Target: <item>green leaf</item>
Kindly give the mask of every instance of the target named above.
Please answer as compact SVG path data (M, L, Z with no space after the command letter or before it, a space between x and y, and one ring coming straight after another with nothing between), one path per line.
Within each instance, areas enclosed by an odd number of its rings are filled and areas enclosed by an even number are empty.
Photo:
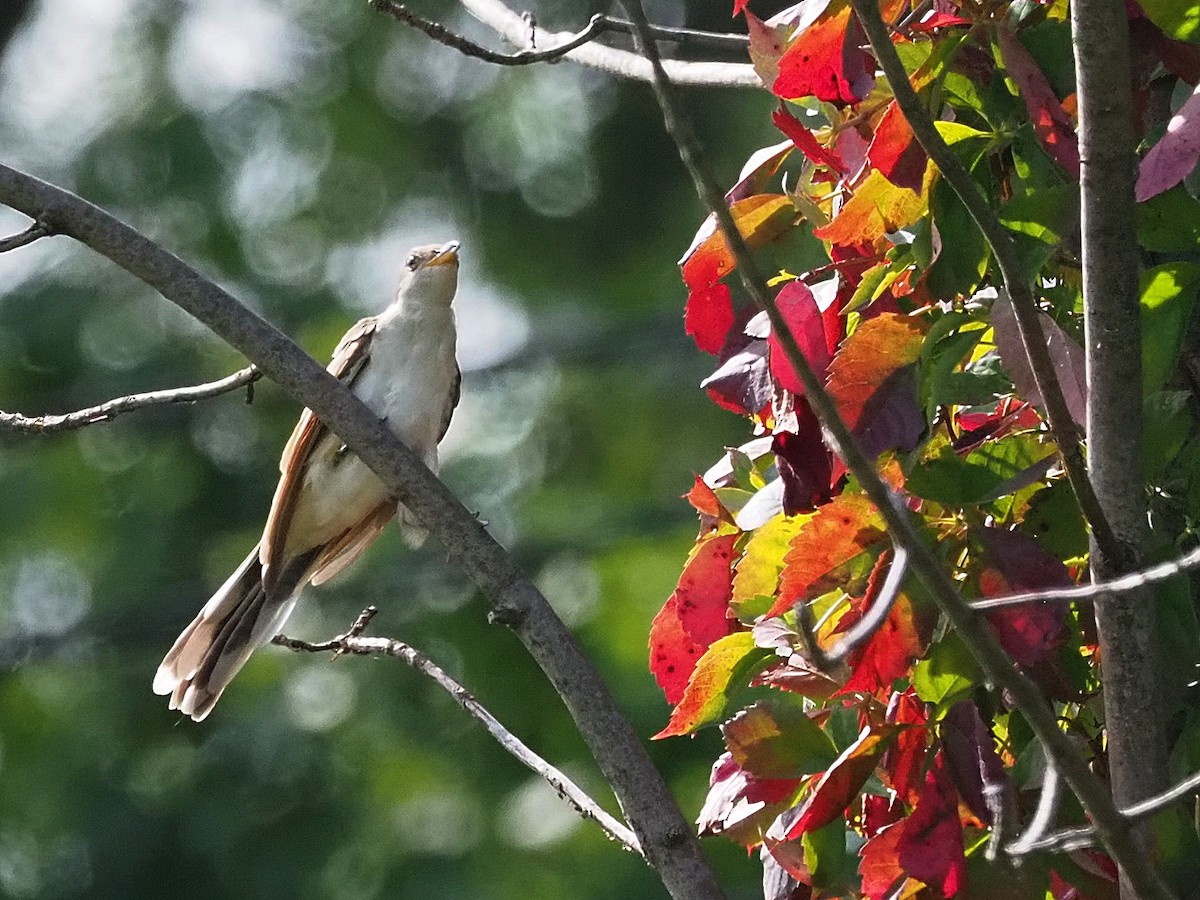
M1171 463L1177 458L1187 439L1192 427L1192 418L1188 405L1191 394L1187 392L1160 391L1146 397L1143 409L1143 470L1148 481L1156 482L1162 479Z
M822 827L805 833L801 837L805 865L812 877L813 888L823 896L844 896L844 889L849 887L849 878L853 873L852 857L847 854L847 832L845 819L839 818Z
M1171 262L1146 270L1140 278L1142 337L1143 386L1146 395L1161 390L1174 371L1200 279L1200 265L1188 262Z
M774 600L789 543L812 515L786 516L780 513L754 531L746 542L743 555L735 570L731 607L746 624L752 623L754 618L766 612ZM760 602L765 597L765 605Z
M753 632L743 631L728 635L711 644L699 660L690 678L682 698L676 707L666 727L653 737L657 739L691 733L700 727L725 719L733 706L733 699L740 690L747 686L752 677L774 658L773 651L755 646Z
M941 245L940 252L927 273L927 284L934 297L949 298L959 294L970 294L979 283L987 267L989 248L981 231L950 185L943 179L938 179L932 188L930 206L933 225L937 230Z
M1140 6L1150 20L1172 38L1189 41L1200 41L1200 7L1192 0L1141 0Z
M923 701L937 705L939 715L973 689L981 676L981 671L957 633L951 632L931 648L925 657L916 664L912 681L914 690Z
M1041 443L1035 433L1021 433L986 442L962 459L946 443L937 448L938 456L923 461L914 466L906 481L906 488L918 496L952 507L961 508L991 501L1023 487L1021 476L1026 473L1040 473L1035 465L1055 453L1053 446Z
M1184 252L1196 250L1200 243L1200 203L1188 193L1183 186L1178 186L1137 205L1138 240L1141 247L1147 250L1161 252Z
M919 383L921 400L927 421L932 422L937 409L944 404L958 402L947 397L954 392L950 388L953 371L973 349L986 332L988 324L962 313L949 313L937 319L927 335L921 351Z
M826 733L807 715L802 698L790 695L761 700L739 713L722 727L726 746L735 762L744 769L759 777L777 779L799 778L824 771L838 757L838 751Z
M1088 537L1079 506L1069 482L1061 479L1034 494L1019 529L1023 533L1033 538L1052 555L1064 560L1082 557L1088 552Z
M1000 220L1004 226L1015 232L1056 247L1061 244L1064 236L1078 221L1078 186L1073 184L1059 184L1053 186L1031 189L1016 195L1000 209Z

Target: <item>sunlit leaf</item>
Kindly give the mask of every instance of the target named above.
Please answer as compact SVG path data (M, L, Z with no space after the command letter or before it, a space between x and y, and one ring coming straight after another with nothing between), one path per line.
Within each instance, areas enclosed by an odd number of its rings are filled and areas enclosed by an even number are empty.
M823 771L832 764L838 754L829 738L805 711L802 701L785 696L756 702L721 727L725 743L734 760L744 769L757 776L765 778L799 778Z
M895 726L864 727L857 740L842 753L816 783L801 805L782 814L769 830L768 836L777 840L794 840L804 833L823 827L843 815L860 791L896 734Z
M1142 335L1143 390L1148 395L1162 389L1174 371L1200 281L1200 264L1179 261L1162 264L1143 272L1140 281L1140 298Z
M943 706L971 691L981 676L979 667L959 637L951 632L930 648L925 657L916 664L912 681L916 693L925 702Z
M784 557L788 544L807 520L808 516L787 516L780 514L753 532L745 546L743 555L737 566L733 580L732 605L736 611L739 605L762 596L774 596L778 587L779 577L784 565Z
M704 835L722 835L749 846L758 844L767 828L795 793L800 781L794 779L766 779L757 777L739 767L728 752L718 758L712 769L709 791L697 820L699 834Z
M1152 22L1173 38L1193 41L1200 40L1200 8L1191 0L1143 0L1138 4Z
M830 360L822 313L810 288L802 281L797 280L786 283L775 298L776 306L784 319L803 356L819 379L823 377ZM795 394L804 394L804 387L783 347L778 336L773 329L768 340L770 351L769 361L772 373L782 386Z
M844 247L851 247L878 242L887 234L909 225L921 215L925 208L925 201L913 190L896 186L878 171L873 170L855 190L853 195L829 224L813 230L816 237Z
M872 695L884 690L890 692L894 680L907 676L913 663L925 651L920 628L912 603L903 593L895 599L888 616L867 642L853 652L847 660L852 670L850 677L839 693L860 692ZM839 621L839 630L844 631L861 618L865 611L863 601L856 601L857 605ZM864 600L873 599L869 591Z
M680 578L677 588L654 619L650 632L650 668L670 704L677 704L682 697L696 663L711 643L729 634L735 622L726 616L732 589L731 567L737 535L716 535L701 540L696 546Z
M785 106L781 105L772 115L772 121L808 159L815 163L823 164L837 172L844 172L845 164L838 155L836 149L827 148L820 144L813 133L800 122Z
M854 103L864 98L874 85L874 67L872 58L861 48L866 42L859 24L846 0L833 0L823 14L796 37L779 60L779 75L772 87L772 92L783 99L796 99L812 95L823 101L841 104Z
M882 520L873 505L863 495L843 493L827 504L817 509L792 540L785 561L778 598L767 615L772 616L781 614L799 602L807 600L837 586L836 570L862 554L885 538Z
M772 652L756 646L753 634L747 630L721 637L707 648L692 672L682 697L673 712L667 726L653 737L657 739L687 734L703 726L724 719L730 711L729 705L733 694L747 685L754 674L765 666L775 656Z
M707 287L696 288L689 292L685 310L685 332L692 336L701 350L715 354L722 349L727 335L735 320L730 289L725 283L717 283Z
M900 822L883 829L868 840L860 850L861 860L858 871L862 878L861 888L867 900L899 900L913 896L915 892L922 889L922 885L915 885L913 891L906 891L900 886L910 881L899 862L898 845L903 832L904 823Z
M778 236L792 224L795 218L795 210L789 197L778 194L757 194L734 202L730 207L730 212L739 231L752 250L759 247ZM733 270L735 263L732 252L716 226L715 218L710 216L698 232L691 246L680 262L684 280L690 289L709 287Z
M895 186L921 192L928 157L916 139L897 103L893 101L878 124L867 153L869 163Z

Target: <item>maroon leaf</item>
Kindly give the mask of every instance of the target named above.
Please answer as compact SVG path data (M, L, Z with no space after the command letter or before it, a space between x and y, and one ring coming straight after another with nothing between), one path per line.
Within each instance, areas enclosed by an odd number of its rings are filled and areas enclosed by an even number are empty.
M947 769L943 755L939 752L926 776L925 784L915 811L905 822L897 846L900 863L906 873L939 891L943 897L953 897L966 888L967 876L962 830L958 812L958 797Z
M1003 797L1011 788L1011 779L996 751L992 733L983 722L973 701L965 700L954 705L943 720L941 731L943 746L951 775L962 800L981 823L990 826L993 822L993 813L985 798L989 793L998 798Z
M1068 587L1074 584L1064 564L1044 549L1032 538L1018 532L986 527L971 530L982 546L986 566L980 574L980 589L985 596L996 596L1004 593L1034 591L1054 587ZM986 617L1007 653L1021 666L1035 666L1063 641L1068 611L1063 604L1030 603L989 611Z
M732 594L732 578L731 567L737 535L713 535L698 542L680 578L677 588L654 619L650 631L650 668L670 704L675 705L682 699L689 679L700 657L713 642L731 633L735 622L727 617L728 604Z
M1086 422L1086 376L1084 351L1048 314L1039 311L1039 318L1061 391L1072 418L1081 428ZM1036 384L1021 338L1011 300L1006 291L1001 291L993 304L992 319L996 345L1004 367L1021 397L1044 409L1044 402Z
M783 431L773 434L772 450L776 455L776 466L784 486L783 509L786 516L809 511L829 501L832 464L831 456L823 441L820 425L806 400L799 398L794 406L799 428L797 433Z
M1017 85L1037 135L1050 155L1076 180L1080 176L1080 159L1074 125L1062 106L1046 78L1034 59L1007 26L999 23L996 27L1001 52L1007 72Z
M1168 123L1166 133L1150 150L1141 162L1136 187L1136 201L1142 202L1176 185L1194 170L1200 158L1200 85Z
M774 384L770 374L768 362L768 342L764 339L752 338L743 334L736 340L728 341L722 353L722 362L718 369L701 383L711 399L720 406L738 414L753 416L770 407L773 398Z
M785 284L776 297L775 302L802 354L818 377L822 378L831 360L828 349L822 313L810 288L802 281L794 280ZM770 365L772 373L783 387L797 395L803 394L804 387L786 354L777 335L772 331L768 339L770 350Z
M894 185L911 189L919 193L922 187L927 163L927 157L924 150L916 140L911 128L896 102L892 101L879 123L867 152L868 161Z

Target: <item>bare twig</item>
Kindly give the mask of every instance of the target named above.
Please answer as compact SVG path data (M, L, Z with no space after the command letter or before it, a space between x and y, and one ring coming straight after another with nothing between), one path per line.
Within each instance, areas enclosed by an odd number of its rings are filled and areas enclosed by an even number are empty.
M1068 588L1054 588L1031 592L1003 595L970 602L972 609L986 610L1030 603L1069 602L1090 602L1106 595L1114 595L1151 586L1171 579L1200 566L1200 546L1179 558L1158 564L1114 579Z
M1144 888L1143 897L1158 900L1172 896L1159 882L1150 861L1141 854L1131 839L1128 822L1119 814L1108 793L1059 726L1056 717L1037 685L1019 671L978 615L966 605L934 554L926 547L910 515L873 468L822 383L808 363L767 288L727 206L722 192L704 163L698 142L681 114L651 37L640 0L621 0L627 14L638 29L637 45L650 62L654 74L653 87L667 127L703 201L715 218L733 255L743 284L756 305L765 310L789 362L804 385L805 394L833 446L879 512L893 540L907 548L911 566L992 683L1003 690L1022 714L1099 829L1103 842L1118 864L1135 874Z
M1120 546L1095 495L1079 442L1079 434L1063 397L1038 316L1039 310L1012 239L974 179L942 138L927 110L912 87L875 0L850 0L901 110L919 142L961 201L985 237L1012 300L1019 331L1037 387L1042 396L1048 421L1057 441L1067 475L1097 542L1109 553L1119 553Z
M1008 853L1015 856L1025 854L1045 836L1053 820L1060 798L1060 781L1058 772L1052 761L1047 760L1042 786L1034 814L1026 830L1011 844L1005 848Z
M30 434L49 434L76 429L90 425L108 421L123 413L160 405L194 402L224 394L251 385L263 376L255 366L249 366L219 380L199 385L131 395L113 399L99 405L64 414L33 416L0 411L0 431Z
M886 578L876 597L864 616L843 635L837 644L824 654L829 659L834 661L842 659L870 638L886 620L900 592L901 587L908 570L908 552L902 543L893 542L893 555Z
M616 795L648 861L675 900L705 900L724 896L693 832L627 718L621 712L604 681L575 638L543 596L480 522L385 425L362 401L293 342L202 274L113 216L73 194L0 164L0 202L47 222L52 229L81 241L127 270L204 323L321 419L387 486L445 546L451 558L491 601L491 619L510 627L554 685Z
M273 643L298 652L334 652L335 656L346 654L371 656L384 655L398 659L431 679L450 694L457 704L481 723L503 748L545 781L586 820L593 820L615 841L631 852L642 855L641 847L632 831L609 814L562 772L542 758L510 732L460 684L422 652L396 639L380 637L362 637L364 630L379 610L371 605L365 609L346 632L326 641L313 643L279 634L272 639Z
M459 0L459 4L473 16L510 44L525 49L532 43L540 47L556 47L575 36L570 32L552 32L532 25L523 17L500 0ZM762 82L749 63L735 63L668 60L665 65L672 79L680 85L749 88L761 88ZM566 54L565 59L620 77L650 82L652 76L650 67L646 60L636 53L592 42L575 48ZM675 40L664 31L657 36L665 40Z
M1014 845L1006 848L1011 855L1018 855L1047 850L1071 851L1093 846L1098 842L1095 826L1078 826L1053 831L1037 840L1018 848ZM1122 810L1122 815L1132 821L1144 821L1181 799L1200 790L1200 773L1195 773L1163 792Z
M584 28L551 47L540 50L531 47L509 54L494 51L410 10L407 6L390 0L370 0L375 9L417 29L436 41L457 50L467 56L502 66L519 66L557 61L573 50L595 40L601 35L608 32L631 33L632 23L602 14L594 14ZM657 39L672 41L681 45L704 46L746 51L749 39L743 35L698 31L692 29L655 27ZM531 22L527 25L530 41L537 41L537 26Z
M15 235L0 240L0 253L5 252L24 246L44 237L54 234L42 221L36 221L25 230Z

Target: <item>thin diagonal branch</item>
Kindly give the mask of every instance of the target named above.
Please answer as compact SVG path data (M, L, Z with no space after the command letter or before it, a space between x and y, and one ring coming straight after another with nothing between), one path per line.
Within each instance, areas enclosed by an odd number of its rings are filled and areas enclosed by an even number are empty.
M25 230L15 235L0 240L0 253L9 251L29 244L41 238L49 236L53 233L42 221L36 221Z
M824 654L830 660L840 660L871 638L887 619L899 595L901 586L908 571L909 553L902 543L893 542L893 556L885 580L877 595L864 616L850 628L832 648Z
M314 411L446 547L450 557L490 600L492 619L511 628L558 692L614 792L649 862L675 900L713 900L724 897L690 827L627 718L621 713L608 687L575 638L543 596L473 514L428 469L359 398L281 332L248 309L206 277L129 226L78 196L0 164L0 201L101 252L205 324L295 398Z
M962 202L983 234L995 259L1005 286L1012 300L1019 331L1037 387L1042 396L1048 421L1057 441L1067 475L1083 512L1099 545L1107 552L1124 556L1089 480L1077 429L1063 397L1038 316L1038 307L1012 240L974 179L939 134L931 117L912 86L874 0L850 0L896 99L917 140Z
M640 0L621 0L626 13L638 29L637 45L650 62L655 76L652 84L667 127L703 201L713 215L735 258L740 279L757 306L766 311L787 358L804 385L805 394L832 444L883 518L892 539L909 550L911 566L992 683L1003 690L1022 714L1097 826L1106 847L1117 863L1136 876L1143 900L1165 900L1172 895L1159 880L1149 860L1142 856L1131 839L1129 823L1119 814L1108 793L1058 725L1057 719L1037 686L1016 667L979 616L968 607L932 552L926 547L908 511L876 473L821 382L808 363L764 282L727 206L722 192L705 164L697 141L681 113L651 37Z
M300 652L333 652L335 656L345 654L370 656L385 655L399 660L432 680L447 692L461 708L478 720L497 742L515 758L545 781L586 820L593 820L613 840L637 855L643 855L636 837L628 827L614 818L563 773L538 755L502 725L470 692L422 652L400 640L383 637L364 637L363 632L379 610L371 605L365 609L346 632L326 641L314 643L281 635L274 636L272 643Z
M572 38L573 33L549 31L530 24L527 19L499 0L457 0L464 9L510 44L524 49L530 46L555 47ZM749 63L699 62L680 60L667 60L665 65L672 79L680 85L747 88L761 88L763 84ZM649 82L652 77L650 65L640 54L591 42L570 50L564 59L620 77ZM673 39L662 33L662 39Z
M1200 546L1179 558L1151 566L1135 572L1109 580L1067 588L1054 588L1031 592L1004 595L973 601L969 604L976 610L986 610L1030 603L1069 602L1090 602L1107 595L1115 595L1140 589L1172 579L1200 566Z
M370 0L373 8L421 31L433 40L457 50L467 56L493 64L505 66L518 66L555 62L577 48L596 40L600 35L610 32L629 34L632 30L632 23L602 14L594 14L583 29L558 43L540 50L532 47L511 53L501 53L483 46L433 20L421 16L404 5L393 0ZM748 38L744 35L700 31L691 29L655 27L654 31L658 39L671 41L683 45L717 47L745 52L748 47Z
M190 403L218 396L245 387L249 390L251 385L263 376L255 366L249 366L219 380L203 384L119 397L95 406L64 414L33 416L0 411L0 431L30 434L51 434L76 429L111 420L123 413L167 404Z

